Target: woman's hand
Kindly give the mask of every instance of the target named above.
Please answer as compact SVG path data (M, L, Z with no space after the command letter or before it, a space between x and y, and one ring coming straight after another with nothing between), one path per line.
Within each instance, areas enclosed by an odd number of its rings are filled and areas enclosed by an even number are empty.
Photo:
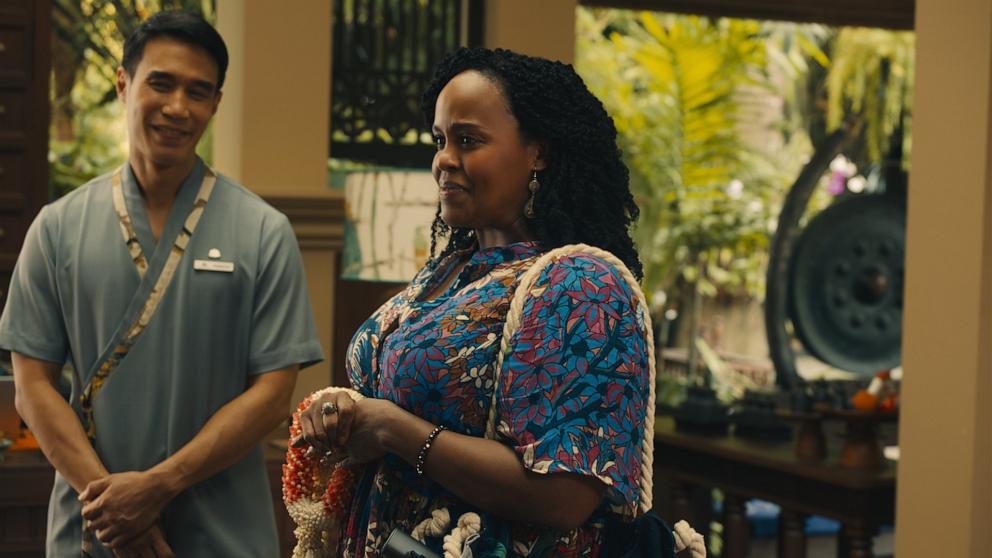
M392 402L384 399L365 398L355 404L354 411L354 417L351 427L350 435L342 448L344 454L341 458L346 458L355 463L366 463L383 457L387 452L385 448L385 440L394 424L405 416L412 416Z
M291 442L294 447L309 446L332 462L337 462L347 459L356 463L364 463L378 459L386 454L385 441L393 425L410 415L392 402L384 399L365 398L355 402L345 391L326 394L313 401L300 415L301 436Z
M310 406L300 413L301 436L292 441L292 446L298 448L308 444L316 452L326 454L345 445L348 441L355 416L355 402L348 393L342 391L328 393L311 402Z

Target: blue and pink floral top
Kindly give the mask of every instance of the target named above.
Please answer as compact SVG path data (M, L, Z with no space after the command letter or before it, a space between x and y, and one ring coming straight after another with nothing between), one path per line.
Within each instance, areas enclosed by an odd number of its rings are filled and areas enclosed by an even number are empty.
M545 528L483 514L484 535L472 544L474 556L596 556L602 542L603 522L609 512L633 517L639 496L640 456L649 378L643 319L634 294L612 265L589 255L566 256L547 267L532 290L496 386L493 374L507 311L519 278L542 252L534 242L455 254L422 270L407 288L382 306L357 331L348 350L347 367L352 385L366 396L388 399L420 417L459 433L484 437L493 389L497 389L497 439L514 448L526 468L539 473L573 472L598 478L609 488L603 503L586 524L571 532L553 532ZM412 467L392 454L364 469L342 538L343 556L377 556L393 528L408 532L439 507L448 507L454 519L463 511L475 511L428 477L418 477ZM433 300L423 300L465 259L469 260L451 285ZM440 551L440 540L427 540Z

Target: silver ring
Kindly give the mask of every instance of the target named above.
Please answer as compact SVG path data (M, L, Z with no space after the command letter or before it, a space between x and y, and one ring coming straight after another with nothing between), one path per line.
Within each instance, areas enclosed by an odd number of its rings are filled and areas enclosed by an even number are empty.
M334 414L338 412L338 408L336 404L332 402L324 402L320 409L321 414L325 416L328 415Z

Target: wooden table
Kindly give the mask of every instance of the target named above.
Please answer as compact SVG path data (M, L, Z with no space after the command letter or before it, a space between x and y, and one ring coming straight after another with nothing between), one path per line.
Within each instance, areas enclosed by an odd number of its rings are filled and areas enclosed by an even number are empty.
M0 556L7 558L23 558L44 556L48 502L54 480L54 471L42 454L36 450L23 452L8 452L0 466Z
M48 503L54 480L54 471L40 451L24 451L5 454L5 460L0 463L0 558L35 558L44 556L47 521ZM276 519L281 556L289 557L295 542L292 523L281 500L281 466L284 460L284 452L265 443L265 456Z
M714 487L723 490L724 556L734 558L746 556L749 536L744 504L750 498L769 500L782 506L779 534L779 555L789 558L806 556L806 542L803 528L806 516L812 514L839 519L844 526L839 547L841 556L864 558L871 556L871 539L879 525L892 524L894 517L895 471L893 464L875 473L850 471L831 464L836 460L836 451L821 465L801 464L794 457L792 443L753 442L729 436L714 437L677 432L670 416L657 419L655 443L655 506L666 519L688 518L695 528L705 533L711 518L709 492ZM43 556L47 507L53 476L52 468L39 452L9 453L5 462L0 464L0 558ZM266 462L270 480L282 555L289 556L294 542L291 523L281 502L280 479L283 452L266 444Z
M712 488L719 488L723 493L724 556L734 558L747 556L749 535L745 507L747 499L758 498L779 504L782 509L779 526L779 556L790 558L806 556L805 520L808 515L820 515L839 520L843 526L838 547L838 556L854 558L872 557L871 541L879 526L894 524L896 467L890 462L877 471L869 472L844 469L836 465L837 448L820 464L802 464L795 458L792 442L766 442L746 440L730 436L710 436L676 431L672 417L659 417L656 424L655 452L656 506L667 519L688 518L693 527L705 533L709 524L712 508L707 497Z

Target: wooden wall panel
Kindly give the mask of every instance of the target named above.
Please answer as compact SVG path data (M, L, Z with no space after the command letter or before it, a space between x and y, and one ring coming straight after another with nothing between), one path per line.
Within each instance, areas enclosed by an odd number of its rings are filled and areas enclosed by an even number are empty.
M48 197L48 147L49 100L48 87L51 62L50 33L51 8L48 0L0 0L0 310L4 303L10 275L27 228Z

